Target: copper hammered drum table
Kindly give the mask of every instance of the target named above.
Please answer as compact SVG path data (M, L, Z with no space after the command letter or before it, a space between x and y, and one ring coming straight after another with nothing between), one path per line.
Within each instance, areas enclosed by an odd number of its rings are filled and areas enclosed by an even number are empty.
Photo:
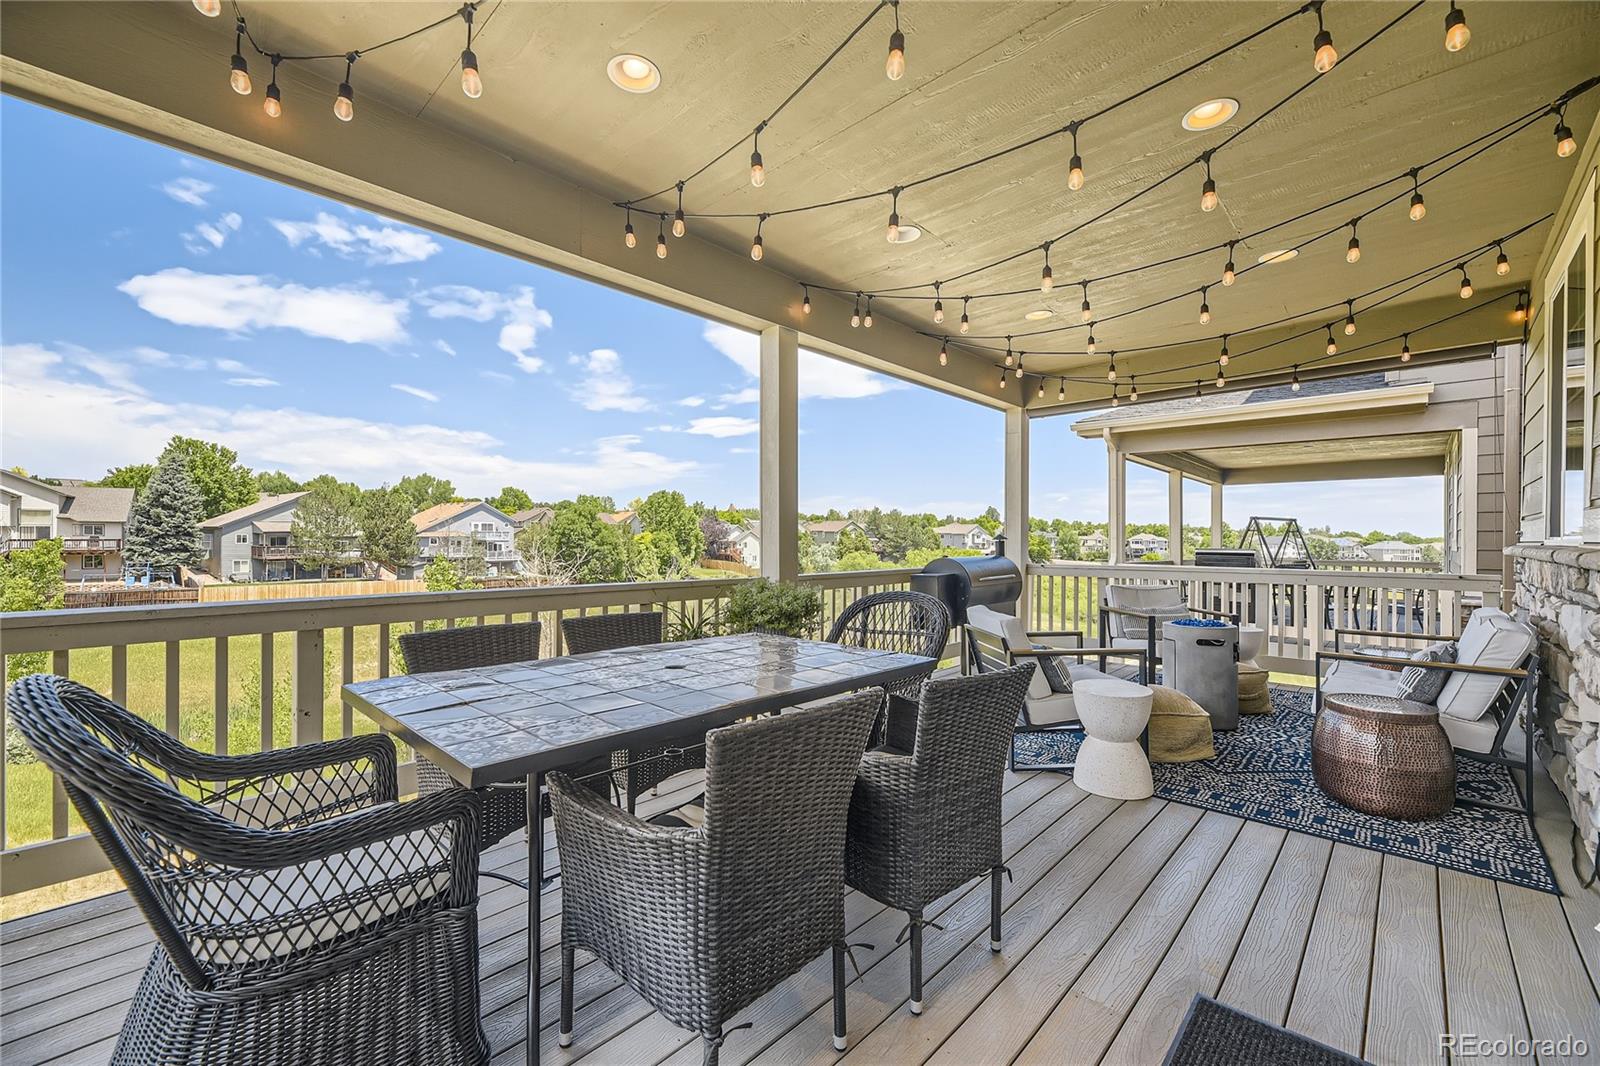
M1315 723L1312 740L1312 771L1318 785L1337 802L1370 815L1415 821L1440 816L1452 808L1455 801L1455 760L1452 745L1438 721L1438 711L1431 706L1382 695L1326 695Z

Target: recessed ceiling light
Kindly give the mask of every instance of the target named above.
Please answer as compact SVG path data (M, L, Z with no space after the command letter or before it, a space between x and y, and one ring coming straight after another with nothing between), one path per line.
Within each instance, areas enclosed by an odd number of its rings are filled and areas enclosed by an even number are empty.
M1209 130L1221 125L1231 119L1239 110L1239 102L1231 98L1218 98L1203 102L1190 109L1182 118L1181 123L1184 129L1197 132Z
M615 55L607 64L607 75L614 84L625 91L638 94L651 92L659 86L661 79L659 68L649 59L633 53Z
M1258 257L1257 262L1261 264L1276 264L1286 262L1298 256L1298 249L1277 250L1265 253Z
M1046 308L1036 308L1025 313L1025 319L1029 321L1040 321L1052 317L1054 313L1052 309Z
M906 244L918 240L922 235L922 229L914 223L906 222L899 223L896 237L893 243Z

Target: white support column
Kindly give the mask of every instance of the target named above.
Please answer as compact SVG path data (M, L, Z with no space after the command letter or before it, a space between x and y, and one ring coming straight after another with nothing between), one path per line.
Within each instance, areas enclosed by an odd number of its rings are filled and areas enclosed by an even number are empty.
M1219 481L1211 483L1210 490L1210 507L1211 547L1220 548L1224 546L1223 539L1224 528L1223 511L1223 483Z
M1025 408L1006 408L1005 419L1003 514L1003 530L1006 537L1006 554L1026 576L1029 563L1029 418ZM1029 584L1025 577L1023 584L1023 594L1018 606L1018 616L1026 618Z
M1460 572L1464 574L1476 574L1478 570L1478 534L1479 514L1478 485L1479 463L1479 432L1477 428L1463 428L1461 432L1460 450L1461 482L1461 535L1462 553Z
M760 344L759 409L759 488L761 517L760 546L762 576L778 581L793 581L798 575L798 336L794 329L773 325L762 332Z
M1122 563L1126 561L1126 462L1110 433L1106 432L1104 436L1108 458L1108 558L1111 563Z
M1183 474L1177 470L1170 470L1168 492L1169 526L1169 557L1173 562L1181 564L1183 560Z

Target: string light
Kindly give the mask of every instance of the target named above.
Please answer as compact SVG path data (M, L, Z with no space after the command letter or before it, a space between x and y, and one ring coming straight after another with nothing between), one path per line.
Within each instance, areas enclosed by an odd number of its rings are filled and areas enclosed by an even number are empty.
M1065 378L1061 378L1059 383L1058 392L1058 402L1065 402L1066 397Z
M906 68L904 35L899 26L898 15L899 0L890 0L895 16L895 29L891 34L885 68L888 80L897 81L904 77Z
M1327 328L1326 344L1325 349L1327 355L1331 356L1336 354L1338 350L1337 344L1331 329L1331 323Z
M764 122L757 126L753 136L752 143L753 149L750 161L750 180L753 187L761 188L765 184L765 174L763 162L759 150L759 134L765 126Z
M1040 292L1048 294L1053 288L1053 273L1049 261L1050 249L1051 245L1048 241L1042 247L1044 255L1044 263L1040 280Z
M812 307L809 295L809 288L803 285L804 295L802 305L802 313L808 315L812 312Z
M1067 183L1069 190L1076 191L1081 190L1086 182L1081 158L1078 152L1077 136L1080 123L1075 121L1069 127L1072 139L1073 149L1069 165L1069 173Z
M461 84L464 95L471 99L479 99L483 91L483 84L479 71L477 58L472 50L473 22L474 8L469 4L462 7L461 14L466 24L467 34L466 46L461 55L461 65L462 69Z
M1343 328L1344 334L1348 336L1356 334L1357 329L1356 323L1353 311L1353 301L1346 301L1347 313Z
M246 29L244 18L240 17L236 19L236 40L235 51L231 57L230 86L239 95L251 95L252 87L246 62L242 54L242 42Z
M1201 325L1210 323L1212 316L1207 300L1207 291L1208 287L1202 286L1200 290L1200 294L1202 298L1198 320Z
M1361 248L1357 233L1358 218L1350 222L1351 236L1347 246L1346 257L1347 263L1354 264L1361 259Z
M1081 283L1083 295L1080 318L1081 323L1088 323L1092 321L1094 316L1089 297L1089 282L1086 280Z
M1325 27L1323 23L1321 0L1316 0L1313 6L1318 19L1318 31L1314 39L1314 68L1318 74L1326 74L1334 67L1338 59L1338 54L1334 46L1332 34Z
M1460 298L1464 300L1471 298L1474 292L1474 288L1470 279L1466 272L1464 263L1457 268L1461 270L1461 280L1459 292Z
M1204 162L1206 175L1203 185L1200 205L1202 212L1209 212L1214 210L1220 202L1216 190L1216 184L1212 177L1210 164L1212 152L1208 151L1201 157Z
M948 365L948 340L946 337L941 343L938 359L941 367Z
M1424 198L1420 190L1420 185L1418 179L1418 170L1414 168L1408 173L1413 182L1414 191L1410 200L1409 217L1412 221L1420 221L1426 216L1426 208Z
M887 226L886 239L891 244L898 243L899 235L899 218L897 208L898 199L901 189L897 186L892 192L892 204Z
M214 18L219 16L221 12L221 4L220 0L193 0L193 4L197 11L203 15L210 18Z
M281 55L274 54L270 57L271 63L271 78L265 92L263 110L268 117L276 119L282 116L281 92L276 82L276 75L278 66L281 61Z
M333 112L340 121L347 122L352 121L354 116L354 93L350 80L353 64L358 57L357 53L351 52L346 55L347 68L344 79L338 87L336 98L333 105Z
M1115 357L1116 353L1114 351L1110 353L1108 360L1107 380L1114 382L1117 380L1117 372L1115 362Z
M637 239L634 228L631 223L631 210L627 214L627 219L624 232L624 243L627 248L632 249L636 247Z
M1554 132L1557 156L1561 158L1568 158L1576 152L1577 144L1572 131L1564 122L1564 116L1565 104L1555 111L1557 120Z
M1236 242L1230 240L1227 245L1228 251L1228 257L1221 278L1221 284L1225 287L1232 286L1236 279L1236 273L1233 255Z
M750 256L753 261L761 261L764 255L763 239L761 230L768 216L764 212L758 219L756 231L750 251Z
M1020 380L1024 375L1023 368L1023 364L1026 353L1020 350L1017 354L1017 361L1014 370L1015 377Z
M1471 32L1467 25L1464 12L1458 9L1454 0L1450 0L1450 9L1445 18L1445 28L1444 47L1449 52L1460 52L1466 48L1471 38Z
M1007 389L1007 376L1004 368L1001 368L999 376L999 386L1001 390Z
M1528 306L1526 302L1526 292L1518 294L1517 303L1512 314L1512 318L1513 322L1520 324L1526 321L1528 316Z
M1195 398L1200 399L1204 397L1203 384L1198 378L1195 383Z
M962 304L962 312L959 324L959 332L963 335L969 334L970 322L968 312L968 304L971 297L963 297Z
M1111 406L1116 409L1119 405L1118 386L1113 385L1111 400Z
M940 295L940 283L935 282L934 286L935 290L935 300L932 317L935 324L942 324L944 320L945 316Z
M1409 332L1403 335L1403 343L1399 358L1402 363L1410 362L1412 355L1409 345Z
M686 219L683 209L683 200L684 182L679 181L677 185L677 207L673 217L672 232L674 237L681 238L686 235Z
M862 319L862 323L863 327L869 329L873 327L872 302L873 297L869 294L866 298L866 303L865 312Z
M1086 353L1093 356L1096 352L1096 341L1093 332L1093 323L1091 323L1089 333L1086 340Z
M1015 361L1015 357L1011 347L1012 339L1009 334L1006 339L1007 341L1004 366L1008 368L1013 366Z
M1129 399L1130 403L1137 403L1138 399L1138 393L1136 381L1136 375L1130 378L1130 388Z
M1503 248L1497 244L1498 253L1496 261L1495 269L1497 276L1505 276L1510 273L1511 267L1509 259Z
M1215 386L1219 389L1223 388L1226 384L1225 370L1219 365L1215 382Z
M1291 391L1298 393L1301 389L1301 385L1298 376L1298 363L1292 369L1291 380L1290 385Z
M1037 394L1037 399L1044 400L1045 386L1044 380L1041 378L1038 385Z
M1223 334L1221 341L1221 346L1218 358L1218 363L1219 367L1226 367L1231 359L1227 342L1229 335Z
M854 309L850 321L851 328L856 328L860 326L861 320L860 308L861 300L861 294L857 291L856 296Z
M658 239L656 245L656 255L658 259L665 260L668 255L668 247L665 234L665 215L658 216Z

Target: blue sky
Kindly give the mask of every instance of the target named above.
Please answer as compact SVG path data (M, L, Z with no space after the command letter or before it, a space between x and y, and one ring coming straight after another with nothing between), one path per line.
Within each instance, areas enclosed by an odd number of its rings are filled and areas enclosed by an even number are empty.
M51 476L94 477L115 464L149 461L174 432L224 442L249 466L307 476L327 472L371 486L422 470L452 479L465 495L490 494L511 483L542 499L593 491L626 500L664 486L716 504L755 505L755 336L614 290L392 221L34 105L0 99L0 371L4 378L0 462ZM1003 423L1000 413L816 355L802 355L800 494L803 510L870 505L970 515L1000 501ZM1103 447L1071 435L1066 418L1035 423L1034 512L1048 517L1103 518L1106 474ZM1437 478L1367 487L1393 499L1366 525L1407 523L1419 533L1439 527ZM1336 486L1322 486L1265 497L1312 522L1336 521L1344 511ZM1165 520L1165 484L1154 475L1133 476L1130 519ZM1230 498L1228 519L1243 523L1260 492ZM1188 521L1204 521L1203 495L1194 493Z

